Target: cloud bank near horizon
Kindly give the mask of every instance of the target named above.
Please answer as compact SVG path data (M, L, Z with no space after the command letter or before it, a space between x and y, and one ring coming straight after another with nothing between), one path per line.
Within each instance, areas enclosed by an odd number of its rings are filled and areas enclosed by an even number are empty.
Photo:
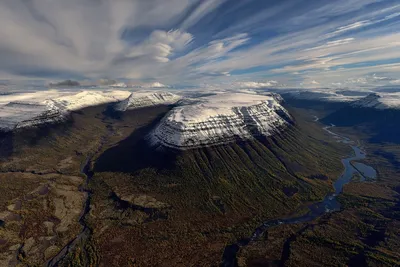
M317 0L300 0L268 1L258 0L240 1L218 0L171 0L167 3L162 0L133 1L91 0L48 1L44 0L4 0L0 4L0 80L101 80L110 79L173 85L235 84L244 87L255 88L281 86L304 87L370 88L380 86L395 86L399 85L400 63L400 3L390 0L342 0L333 1Z

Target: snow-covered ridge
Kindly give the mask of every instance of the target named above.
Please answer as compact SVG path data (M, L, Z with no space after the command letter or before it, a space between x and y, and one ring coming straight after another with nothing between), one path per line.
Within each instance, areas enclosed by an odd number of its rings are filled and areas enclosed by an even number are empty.
M356 107L370 108L381 109L400 109L400 93L388 93L382 94L372 93L367 96L352 103L351 106Z
M122 93L121 91L114 92L103 92L83 91L78 93L74 92L60 92L55 98L43 99L46 92L40 92L41 98L37 98L37 94L30 94L24 97L20 96L16 101L12 101L7 104L0 106L0 130L9 131L16 129L37 126L41 124L52 123L64 121L68 116L70 112L88 107L107 103L116 102L127 96L129 92ZM52 91L47 94L52 97L56 92Z
M44 101L44 103L49 105L53 105L61 109L70 111L82 109L91 106L97 105L114 102L118 101L117 99L109 95L105 95L97 92L84 91L77 94L66 96L61 97Z
M35 126L46 123L62 121L65 117L65 112L57 108L49 106L44 103L13 102L12 102L0 108L0 129L5 130L10 130L32 126Z
M299 90L294 90L288 91L283 94L287 99L313 100L325 102L345 102L349 103L352 107L363 107L381 109L400 109L400 92L379 92L377 93L370 90L348 90L316 89L311 91Z
M174 108L160 123L152 132L150 135L151 142L155 145L159 145L183 150L192 148L222 144L238 140L247 140L260 135L269 136L280 131L284 128L288 126L290 118L289 114L281 105L282 98L276 94L263 95L236 93L226 93L203 98L200 103L190 104Z
M134 92L126 99L117 104L114 108L118 111L123 111L140 108L145 107L160 105L166 105L173 104L180 100L181 97L172 93L166 92Z

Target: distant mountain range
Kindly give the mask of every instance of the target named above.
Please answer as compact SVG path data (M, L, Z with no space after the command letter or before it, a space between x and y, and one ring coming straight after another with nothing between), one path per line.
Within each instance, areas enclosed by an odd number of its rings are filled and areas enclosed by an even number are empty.
M356 101L352 102L323 118L322 121L327 124L333 124L339 126L351 126L364 127L365 131L370 133L374 136L371 141L378 142L391 142L400 143L400 99L399 95L394 95L383 97L378 94L373 93Z
M182 98L175 94L167 92L136 92L131 94L128 98L118 103L114 108L117 111L123 111L135 109L139 108L152 106L164 104L166 105L170 104L174 104Z

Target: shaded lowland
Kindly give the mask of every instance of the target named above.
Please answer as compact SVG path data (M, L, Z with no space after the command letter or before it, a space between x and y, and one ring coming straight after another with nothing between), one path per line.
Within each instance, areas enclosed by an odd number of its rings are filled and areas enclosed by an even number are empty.
M306 110L311 111L316 115L321 115L321 117L327 115L347 106L348 106L348 102L336 102L332 101L332 102L316 99L300 99L295 97L290 94L281 94L284 99L286 104L291 107Z
M400 110L396 109L382 109L358 107L346 106L325 117L322 121L327 124L331 123L343 127L356 127L361 132L368 134L370 137L369 142L382 143L387 142L400 144L400 127L399 123L400 119Z
M11 133L2 133L0 137L1 152L0 165L0 177L1 181L0 198L0 266L7 266L25 265L29 266L42 265L60 253L82 230L82 224L88 192L85 177L81 172L82 168L89 157L95 157L97 153L101 153L124 135L124 125L115 130L111 124L116 120L111 119L104 115L107 105L88 108L71 114L70 118L65 123L56 125L47 125L36 128L21 130ZM82 247L90 260L86 261L92 263L98 262L92 240L90 236L76 248ZM146 124L148 118L152 119L166 112L170 108L164 107L147 113L143 120L136 120L137 124ZM60 262L58 266L63 266L65 262Z

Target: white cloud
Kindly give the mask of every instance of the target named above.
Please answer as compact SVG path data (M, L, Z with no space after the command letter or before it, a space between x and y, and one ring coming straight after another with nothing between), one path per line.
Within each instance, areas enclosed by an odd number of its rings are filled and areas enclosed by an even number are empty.
M301 83L300 81L300 86L306 88L317 88L321 87L320 83L317 81L312 79L312 77L305 77Z
M330 41L325 44L319 46L306 49L304 51L316 50L319 49L328 48L341 45L347 44L354 41L354 38L345 38L347 39L343 39L332 41Z
M155 30L157 31L153 31L149 38L151 43L160 43L168 45L170 45L173 49L180 50L184 49L193 39L193 36L189 33L178 30L171 30L167 32L165 31L159 30Z
M386 80L390 80L390 78L381 76L376 75L378 74L373 74L372 79L379 81Z
M14 1L1 1L0 6L0 25L7 25L7 27L0 27L0 59L0 68L9 72L34 72L39 68L40 70L64 73L75 73L86 76L104 76L105 72L111 75L120 73L123 77L123 71L112 68L113 61L130 51L129 45L120 38L123 31L128 28L164 26L170 23L189 6L188 0L172 0L168 2L168 9L163 8L165 2L160 0L142 1L116 1L106 0L96 3L91 1L86 3L79 0L60 0L48 1L36 0L28 1L16 0ZM162 44L166 43L174 49L181 49L192 37L188 34L177 31L163 32L155 31L153 37ZM165 61L165 55L169 53L169 48L152 43L154 47L148 47L148 53L155 53L155 58L160 57L158 61ZM117 73L113 73L115 69Z
M335 82L337 83L333 83L331 84L335 87L342 87L342 83L340 82Z
M400 79L396 80L393 80L389 82L392 84L400 84Z
M0 27L0 78L36 77L64 75L65 79L77 77L97 80L103 77L132 79L139 83L146 81L162 81L168 84L187 83L222 83L231 84L237 81L255 81L272 80L265 82L245 82L244 86L258 88L265 86L276 86L270 81L277 80L293 85L318 86L351 84L358 85L393 83L400 71L398 63L388 63L400 58L400 38L399 27L400 5L390 5L388 1L356 0L316 1L314 5L304 1L289 1L258 9L249 15L245 12L252 1L207 0L203 1L175 0L118 1L106 0L99 1L63 0L44 1L40 0L0 1L0 24L7 27ZM274 33L265 37L263 33Z
M161 63L165 63L169 61L169 56L171 56L174 51L179 51L183 49L193 40L193 36L189 33L176 30L171 30L167 32L161 30L157 30L152 32L148 40L144 41L142 44L132 47L127 55L127 56L133 58L142 57L146 57L152 58L156 61Z
M278 87L279 85L280 84L276 81L272 80L271 81L263 82L237 82L235 85L240 88L247 89L255 89L273 87Z
M159 82L155 82L153 83L144 85L143 87L150 88L169 88L169 86L161 83Z
M369 25L371 22L368 20L364 20L366 21L360 21L353 23L349 25L339 27L333 34L336 34L351 30L359 28L365 26Z
M195 24L203 17L215 9L222 4L228 0L205 0L200 2L199 6L195 9L193 13L184 20L180 26L180 28L185 29L187 29Z

